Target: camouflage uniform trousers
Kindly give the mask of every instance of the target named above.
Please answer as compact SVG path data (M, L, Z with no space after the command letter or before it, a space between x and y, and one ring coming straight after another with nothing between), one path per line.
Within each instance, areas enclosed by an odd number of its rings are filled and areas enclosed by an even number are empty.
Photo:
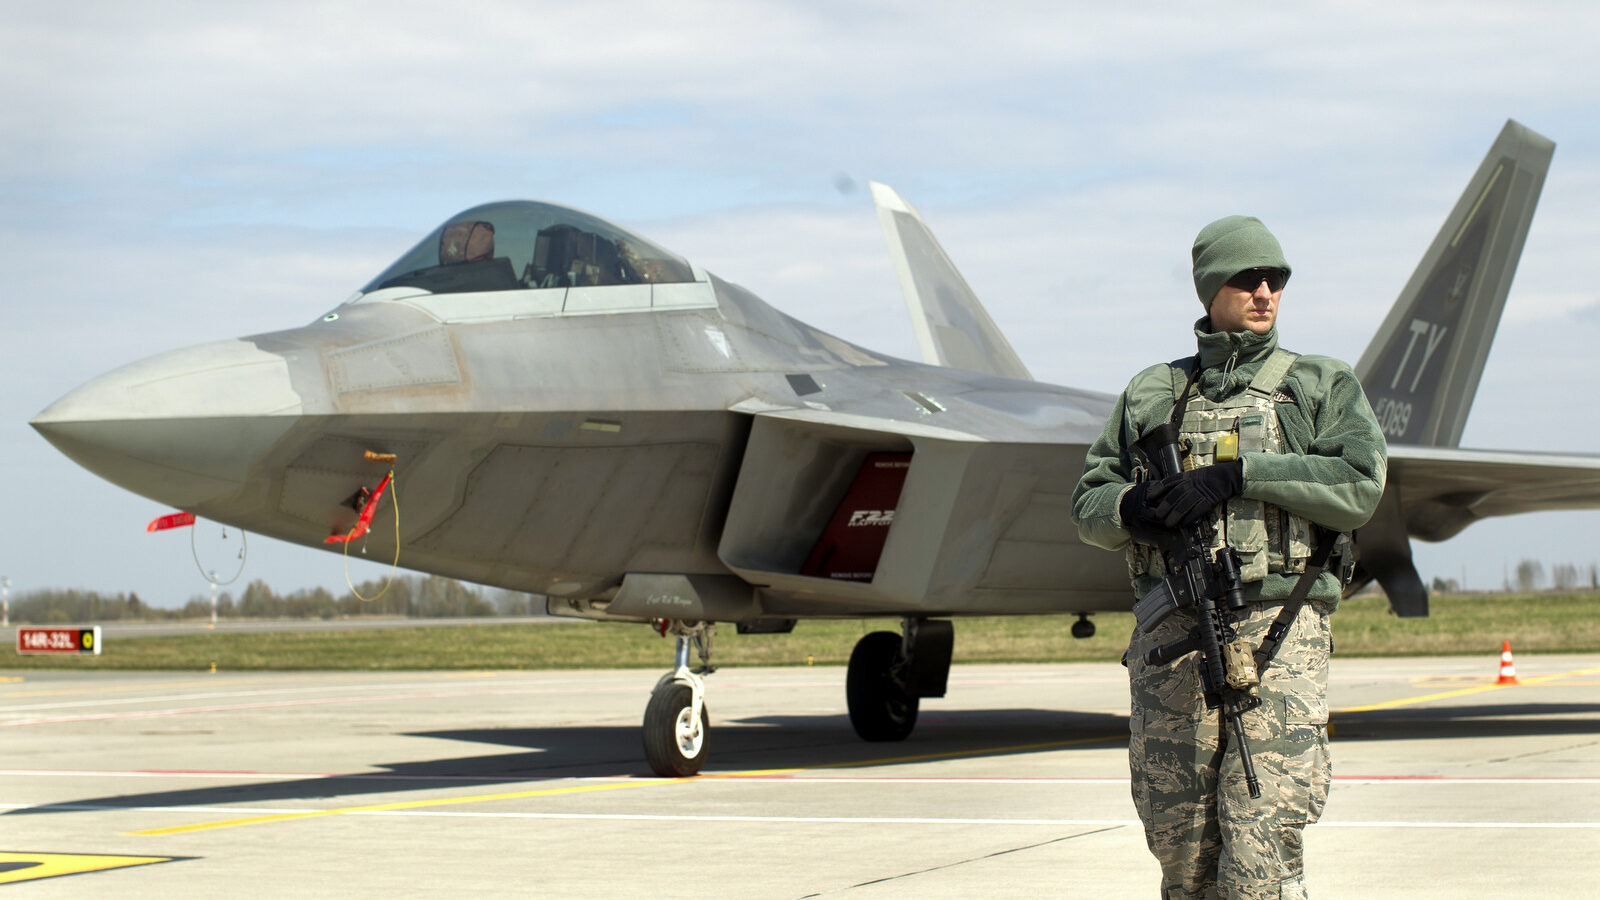
M1237 746L1215 710L1205 709L1197 652L1160 668L1143 662L1149 649L1183 638L1196 621L1190 611L1175 613L1148 635L1135 632L1128 657L1132 699L1130 758L1133 796L1150 848L1162 866L1162 898L1224 898L1250 900L1305 897L1302 849L1303 828L1320 817L1332 778L1327 736L1327 669L1331 647L1327 607L1318 603L1305 603L1267 670L1260 688L1261 706L1243 714L1245 732L1261 787L1261 798L1250 799ZM1252 649L1257 648L1282 607L1278 605L1253 604L1239 615L1238 631Z

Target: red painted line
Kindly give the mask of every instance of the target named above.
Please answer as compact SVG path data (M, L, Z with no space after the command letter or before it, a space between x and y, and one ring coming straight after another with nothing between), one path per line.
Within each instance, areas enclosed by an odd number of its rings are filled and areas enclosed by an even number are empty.
M382 702L465 697L516 695L583 694L593 692L582 687L570 689L525 689L503 688L483 690L430 692L406 694L378 694L363 696L328 698L311 698L244 704L234 704L150 710L143 710L15 720L0 722L0 727L16 727L123 719L133 719L263 709L371 702ZM159 702L161 697L152 697L149 702ZM0 715L6 711L0 707Z
M4 727L17 727L124 719L135 719L199 714L231 711L356 703L387 699L417 699L417 697L395 696L391 698L375 697L329 698L261 703L121 712L62 717L19 720L0 723Z

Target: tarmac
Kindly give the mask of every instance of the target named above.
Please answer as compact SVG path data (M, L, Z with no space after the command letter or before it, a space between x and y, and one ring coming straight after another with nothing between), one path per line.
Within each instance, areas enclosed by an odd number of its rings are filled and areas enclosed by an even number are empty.
M1118 664L956 665L947 698L925 700L916 733L902 744L867 744L855 738L846 715L842 667L724 669L709 678L710 760L699 778L655 779L644 762L638 731L655 670L348 673L0 672L0 880L13 896L397 896L746 898L1151 897L1159 879L1128 797L1126 676ZM1499 658L1496 649L1474 658L1333 661L1335 785L1323 821L1308 832L1307 877L1314 897L1417 898L1593 896L1600 840L1600 655L1519 656L1517 685L1495 685Z

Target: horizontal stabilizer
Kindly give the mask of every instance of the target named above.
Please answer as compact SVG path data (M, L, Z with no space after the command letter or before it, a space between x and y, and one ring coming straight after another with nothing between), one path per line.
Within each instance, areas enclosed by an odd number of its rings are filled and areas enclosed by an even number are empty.
M884 229L924 361L932 364L1032 381L1032 376L913 206L884 184L872 183L870 187Z
M1513 121L1508 121L1355 367L1389 443L1449 447L1458 445L1506 299L1553 152L1555 143Z
M1389 448L1388 469L1389 482L1402 486L1399 503L1407 534L1424 540L1439 541L1450 538L1470 524L1484 518L1542 511L1600 509L1600 456L1469 450L1395 445Z

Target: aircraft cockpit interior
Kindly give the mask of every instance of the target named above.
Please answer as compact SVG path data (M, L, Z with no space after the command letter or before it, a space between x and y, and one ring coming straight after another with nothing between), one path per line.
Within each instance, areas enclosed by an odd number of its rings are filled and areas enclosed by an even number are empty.
M696 280L687 261L634 234L598 218L567 207L531 201L506 201L472 208L451 218L361 289L364 294L384 289L405 287L438 294L560 288L683 283Z

